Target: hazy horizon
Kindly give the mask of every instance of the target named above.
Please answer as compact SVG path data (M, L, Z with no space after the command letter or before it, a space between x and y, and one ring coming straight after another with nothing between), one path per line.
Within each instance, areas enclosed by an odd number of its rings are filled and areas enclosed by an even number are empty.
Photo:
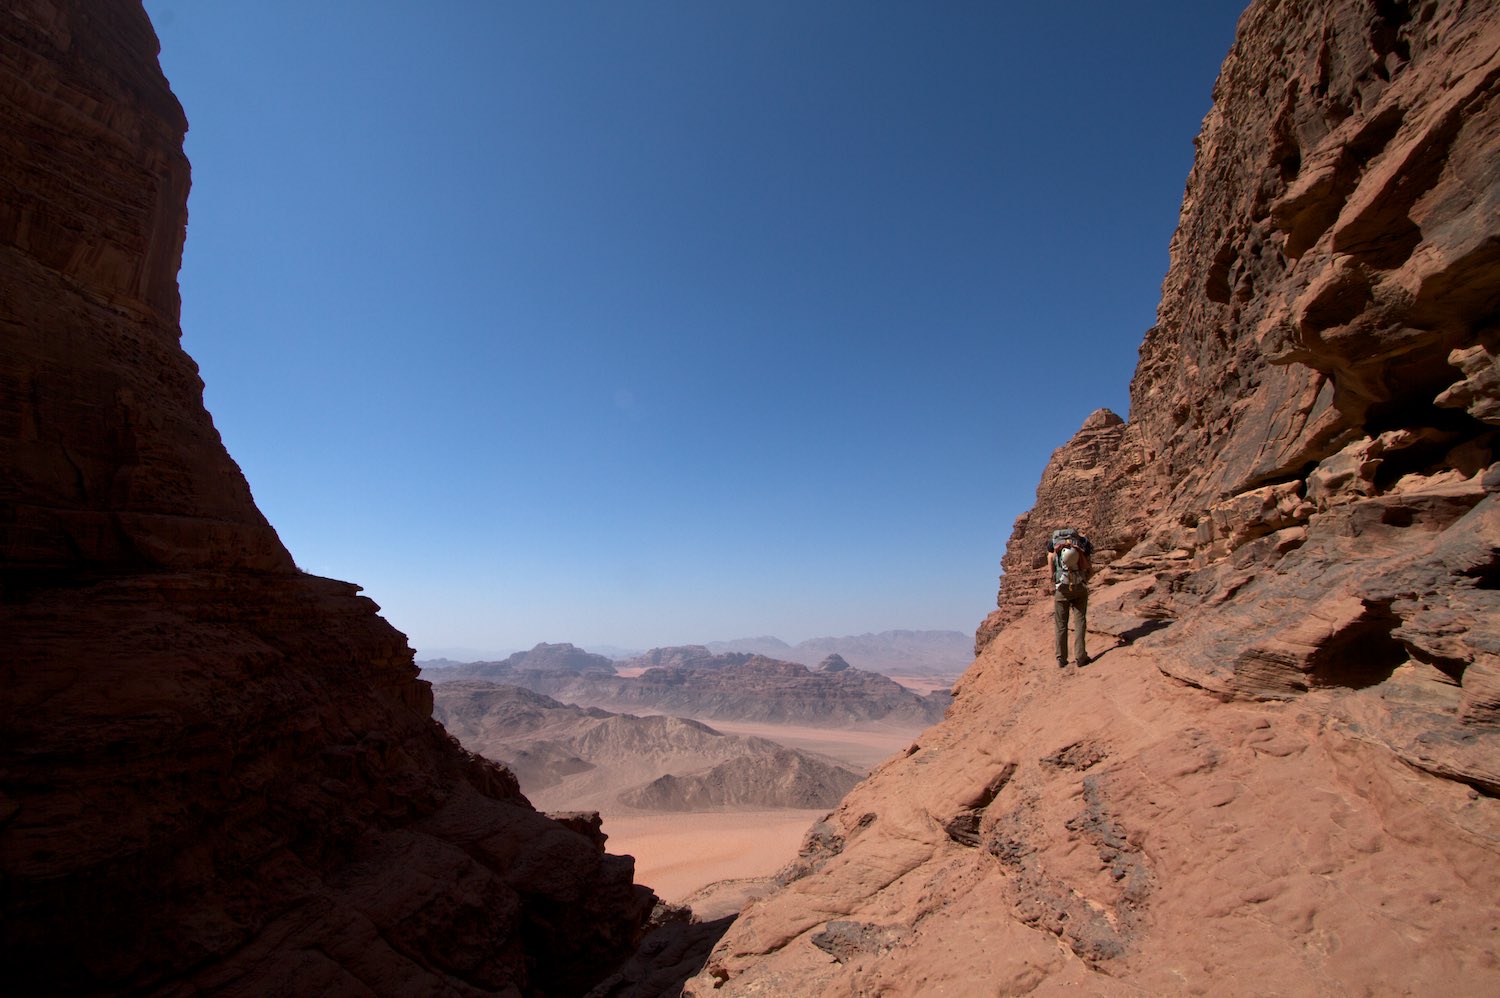
M659 641L640 646L625 645L614 642L598 642L584 644L564 638L541 639L522 646L509 647L481 647L435 644L429 648L415 647L417 660L489 661L500 660L517 653L531 650L541 644L570 644L585 651L597 654L624 653L639 654L658 648L680 647L698 645L707 646L744 643L769 640L781 641L790 647L795 648L805 642L821 640L839 641L878 636L890 633L950 634L971 638L973 632L944 629L887 628L881 631L870 631L847 635L817 634L791 639L771 634L742 635L737 637L684 641Z
M1003 547L1049 456L1099 406L1125 413L1137 349L1153 317L1197 130L1243 3L1182 0L1136 8L1093 2L1058 10L957 3L531 5L510 3L214 4L145 0L162 42L161 64L188 116L193 182L181 285L183 344L203 370L206 406L265 514L305 570L359 583L416 647L531 648L536 638L644 648L671 634L696 644L729 634L834 635L905 628L971 631L992 607Z

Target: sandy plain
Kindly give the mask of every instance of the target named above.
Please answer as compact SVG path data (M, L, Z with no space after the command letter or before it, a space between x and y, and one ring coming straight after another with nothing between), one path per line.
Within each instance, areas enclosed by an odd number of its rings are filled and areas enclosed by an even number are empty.
M958 681L959 673L942 675L890 675L891 680L921 695L926 695L939 690L950 689Z
M821 809L605 816L604 829L608 836L607 848L611 853L633 855L636 860L636 881L650 886L663 900L681 904L711 885L723 885L715 894L738 894L730 885L752 888L772 876L794 858L807 829L827 812ZM711 918L727 912L708 912L696 903L693 908L700 917Z
M636 857L636 882L648 885L670 903L689 903L698 917L706 920L740 910L746 902L769 888L769 879L794 858L807 830L827 812L820 810L731 811L655 814L604 811L608 852ZM922 731L909 726L846 730L717 721L706 722L723 732L767 738L788 746L827 755L863 772L909 746Z

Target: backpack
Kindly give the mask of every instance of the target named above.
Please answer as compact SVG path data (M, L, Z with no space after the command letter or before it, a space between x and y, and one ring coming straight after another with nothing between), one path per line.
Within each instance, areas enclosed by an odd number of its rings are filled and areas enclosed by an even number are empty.
M1051 538L1054 557L1053 563L1054 569L1053 582L1059 586L1080 586L1086 583L1092 567L1086 546L1087 542L1074 527L1055 529Z

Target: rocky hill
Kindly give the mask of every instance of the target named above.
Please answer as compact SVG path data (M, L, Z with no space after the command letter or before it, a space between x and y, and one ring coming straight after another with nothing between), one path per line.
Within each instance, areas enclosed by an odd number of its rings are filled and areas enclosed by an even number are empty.
M949 699L945 692L922 696L881 675L853 668L817 669L745 653L711 654L702 645L650 650L639 658L616 663L622 669L642 668L637 663L655 663L636 676L513 668L489 663L481 673L471 673L457 669L438 669L424 673L437 683L474 674L493 681L521 686L564 702L628 712L657 712L709 720L741 721L845 727L877 722L922 727L940 719Z
M632 861L606 855L596 815L553 820L532 809L509 772L463 750L432 720L430 686L418 680L409 646L353 585L303 575L259 511L204 408L198 371L180 346L177 274L184 242L189 171L181 146L187 124L156 63L157 41L138 0L12 0L0 15L0 185L0 636L0 961L13 994L577 994L610 971L632 947L654 903L650 891L632 884Z
M665 774L645 786L626 791L620 797L621 802L639 809L653 811L691 811L730 808L821 808L838 802L858 781L857 774L794 749L781 748L766 756L736 756L705 771L681 775Z
M1243 16L1198 141L1156 324L1146 335L1131 390L1130 420L1096 411L1045 468L1034 508L1014 524L996 612L979 629L979 658L958 685L948 719L862 784L811 834L780 891L750 908L728 933L688 992L922 995L985 988L999 994L1493 994L1500 990L1500 593L1500 467L1495 462L1500 389L1500 4L1450 1L1256 0ZM1082 670L1054 666L1042 543L1064 521L1085 528L1099 549L1090 611L1094 664Z
M540 643L527 651L517 652L500 661L455 662L445 659L417 662L426 678L433 681L445 681L455 679L500 679L526 671L583 673L588 672L601 672L611 675L616 671L612 660L604 656L588 652L569 643Z
M696 721L674 717L625 715L568 705L520 687L469 680L436 684L434 714L466 748L507 765L516 775L524 792L541 806L568 809L667 811L832 807L857 783L861 775L828 759L785 748L768 739L725 734Z

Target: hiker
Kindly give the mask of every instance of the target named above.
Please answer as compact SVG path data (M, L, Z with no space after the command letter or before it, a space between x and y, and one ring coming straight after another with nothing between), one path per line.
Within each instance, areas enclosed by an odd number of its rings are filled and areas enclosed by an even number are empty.
M1088 596L1087 582L1091 569L1092 543L1075 528L1066 527L1054 530L1046 546L1049 572L1054 598L1055 644L1058 667L1065 668L1068 663L1068 633L1070 612L1074 619L1073 657L1078 667L1086 666L1090 660L1086 650L1086 635Z

